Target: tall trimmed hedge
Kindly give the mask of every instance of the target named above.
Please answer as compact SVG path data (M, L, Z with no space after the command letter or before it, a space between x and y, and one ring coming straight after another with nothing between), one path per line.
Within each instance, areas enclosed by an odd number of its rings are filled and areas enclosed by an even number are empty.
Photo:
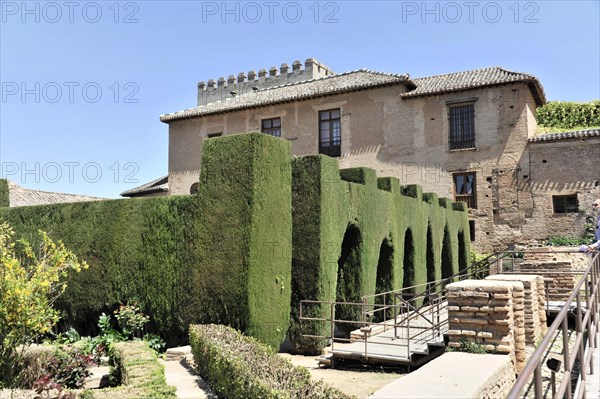
M545 127L564 128L568 129L575 128L600 127L600 100L596 100L588 103L566 102L552 101L536 109L538 124Z
M260 133L229 136L216 140L208 140L203 144L201 182L198 194L201 212L198 219L199 236L197 250L200 266L193 271L194 281L200 294L195 298L199 312L210 315L206 322L227 324L255 336L274 346L278 346L285 336L289 322L290 309L291 251L291 147L289 142Z
M320 155L298 158L293 161L293 214L292 319L288 336L299 352L318 354L326 342L322 339L302 337L303 334L330 336L329 325L321 321L299 321L300 300L307 300L360 302L362 296L375 293L378 287L398 289L442 278L442 254L444 231L448 232L446 249L448 266L454 273L465 265L466 259L459 259L460 255L469 254L469 229L466 209L462 203L453 203L446 198L440 199L434 193L423 193L417 185L400 186L398 179L388 177L378 178L373 170L365 168L339 169L335 159ZM328 319L331 315L330 305L326 304L303 306L303 316ZM360 320L359 307L337 306L334 310L336 319ZM357 329L358 325L346 325L347 330ZM427 256L428 247L434 252Z
M120 303L137 300L144 312L150 315L158 331L171 343L184 341L189 324L217 322L232 325L273 346L279 346L288 327L291 271L291 159L289 142L258 133L233 136L208 141L203 147L202 183L196 196L116 200L0 209L0 215L12 225L19 236L33 240L38 229L46 231L55 239L60 239L80 257L90 264L90 269L73 276L66 291L55 304L64 312L66 322L87 333L94 326L100 312L113 310Z

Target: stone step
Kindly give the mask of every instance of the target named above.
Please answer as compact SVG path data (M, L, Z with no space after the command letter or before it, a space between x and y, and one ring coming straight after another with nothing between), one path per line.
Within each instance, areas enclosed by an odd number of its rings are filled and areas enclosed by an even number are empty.
M187 346L172 348L167 349L166 354L166 360L169 361L178 361L184 359L186 356L191 354L191 346L187 345Z

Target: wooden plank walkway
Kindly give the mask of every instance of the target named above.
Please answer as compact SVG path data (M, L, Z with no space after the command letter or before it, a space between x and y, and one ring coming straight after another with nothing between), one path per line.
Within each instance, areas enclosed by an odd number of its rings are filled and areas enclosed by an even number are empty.
M425 356L429 355L429 345L438 346L443 346L443 331L431 331L431 319L436 325L446 324L448 316L445 303L438 317L432 320L433 316L429 307L419 309L422 315L412 312L409 326L399 326L394 330L393 320L388 320L385 324L385 329L383 323L373 325L371 334L367 334L366 345L363 337L360 341L357 330L352 335L355 342L349 343L334 343L333 348L330 352L334 359L338 358L382 362L391 364L410 365L414 363L413 355L420 355ZM401 320L402 315L397 318Z

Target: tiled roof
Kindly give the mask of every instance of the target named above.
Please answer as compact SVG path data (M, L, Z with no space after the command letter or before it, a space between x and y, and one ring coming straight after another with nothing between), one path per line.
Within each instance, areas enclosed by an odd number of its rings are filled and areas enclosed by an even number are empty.
M561 140L570 139L577 139L591 137L600 137L600 128L593 128L595 129L577 130L565 132L549 133L538 135L534 137L528 139L529 142L540 142Z
M9 199L9 206L13 207L41 205L60 203L83 202L105 200L105 198L87 196L54 192L42 191L24 188L19 186L8 179Z
M538 106L543 105L546 101L543 89L539 81L533 76L528 74L510 71L499 67L490 67L486 68L414 79L413 80L417 87L416 89L403 94L402 97L415 97L464 90L473 88L482 87L515 82L523 82L527 83Z
M368 88L402 83L411 88L415 88L407 75L391 74L361 69L353 71L318 79L313 79L264 89L239 95L224 101L216 102L169 114L161 115L160 120L166 123L177 120L227 112L285 102L312 98Z
M168 192L168 176L165 176L142 185L138 187L127 190L119 194L124 197L132 197L151 193L160 192Z

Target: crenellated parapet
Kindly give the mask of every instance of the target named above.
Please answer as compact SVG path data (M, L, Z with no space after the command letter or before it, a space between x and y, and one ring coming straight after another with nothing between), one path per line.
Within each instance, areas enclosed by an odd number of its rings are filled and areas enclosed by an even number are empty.
M203 81L198 83L197 105L199 106L207 104L234 98L241 95L265 89L276 86L322 78L335 75L335 73L323 64L312 58L308 58L305 62L303 67L302 63L297 60L293 62L291 67L285 62L278 69L275 65L268 70L261 68L257 74L254 70L250 70L247 74L243 72L238 73L237 76L229 75L227 79L225 77L221 77L216 80L211 79L206 82Z

